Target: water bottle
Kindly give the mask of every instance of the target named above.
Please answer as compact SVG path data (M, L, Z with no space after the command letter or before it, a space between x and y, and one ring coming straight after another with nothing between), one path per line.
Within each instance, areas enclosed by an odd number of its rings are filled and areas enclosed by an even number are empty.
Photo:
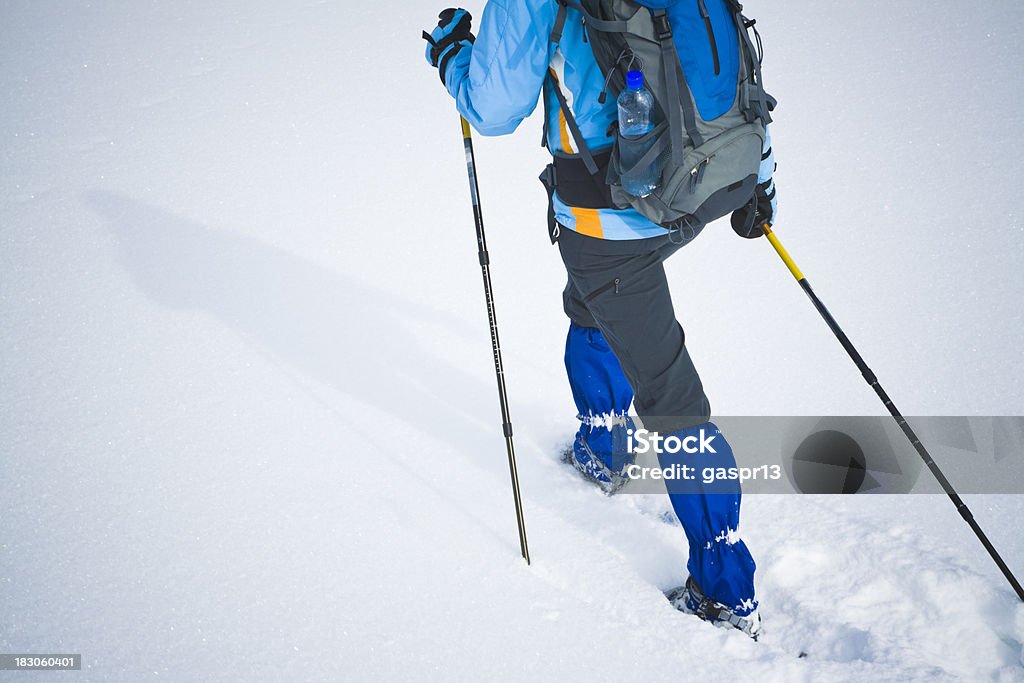
M654 143L654 136L644 142L639 139L655 128L651 120L654 102L652 94L644 86L644 79L641 71L633 70L627 73L626 86L617 99L619 127L619 152L622 188L628 193L637 197L645 197L652 193L657 186L660 179L657 159L641 168L636 168L637 164Z

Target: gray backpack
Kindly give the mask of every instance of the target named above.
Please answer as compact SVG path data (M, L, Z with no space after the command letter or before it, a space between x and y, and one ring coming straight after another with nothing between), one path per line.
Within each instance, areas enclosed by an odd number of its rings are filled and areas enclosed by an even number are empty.
M555 162L541 177L550 192L557 190L561 199L571 206L604 204L621 209L632 207L660 226L693 235L711 221L724 216L750 202L755 192L766 131L776 101L765 93L761 80L761 40L754 28L755 47L749 33L755 23L743 17L741 5L734 0L557 0L559 7L551 42L560 42L568 6L581 12L586 36L606 82L606 92L616 98L625 86L626 71L634 68L643 71L645 84L655 98L654 129L640 140L651 147L635 166L636 170L657 162L662 177L654 192L642 198L630 195L622 188L621 177L635 169L621 168L617 122L610 133L616 140L609 152L595 155L588 149L561 91L549 78L545 86L554 89L579 153L574 159L556 151ZM585 167L593 189L572 168Z

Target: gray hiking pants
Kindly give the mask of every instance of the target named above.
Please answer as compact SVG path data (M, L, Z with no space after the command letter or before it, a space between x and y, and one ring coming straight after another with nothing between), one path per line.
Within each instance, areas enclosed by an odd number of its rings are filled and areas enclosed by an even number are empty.
M634 393L634 407L647 429L665 434L710 420L710 405L684 343L684 332L676 318L663 265L664 261L682 246L666 237L619 241L594 238L563 228L558 239L560 253L568 274L568 283L563 293L564 311L578 326L599 328L618 360Z

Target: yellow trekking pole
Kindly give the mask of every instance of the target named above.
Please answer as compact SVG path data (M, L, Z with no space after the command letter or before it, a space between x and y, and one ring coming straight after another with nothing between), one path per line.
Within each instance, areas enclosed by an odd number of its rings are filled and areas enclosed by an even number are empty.
M817 310L858 368L867 382L874 390L937 480L963 518L971 528L1021 600L1024 601L1024 589L998 553L976 521L968 507L959 496L932 458L928 451L879 383L875 375L868 366L838 323L816 294L808 281L772 230L769 224L765 223L762 227L763 232L790 272L798 282Z

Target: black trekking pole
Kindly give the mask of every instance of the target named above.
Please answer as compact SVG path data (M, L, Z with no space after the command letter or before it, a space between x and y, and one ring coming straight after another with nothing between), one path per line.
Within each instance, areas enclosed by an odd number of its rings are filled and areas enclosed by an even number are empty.
M861 372L864 378L876 393L937 480L960 514L973 531L1003 574L1020 599L1024 602L1024 589L989 540L975 519L968 507L959 496L932 458L928 451L879 383L876 377L837 322L813 290L810 284L775 235L768 224L763 224L762 230L791 273L800 285L828 326Z
M502 422L502 429L505 438L522 556L529 566L530 560L520 494L513 440L512 426L509 413L501 354L489 267L489 256L486 244L476 173L471 131L469 123L463 116L461 121L471 196L474 214L479 261L482 270L483 280L497 382Z

